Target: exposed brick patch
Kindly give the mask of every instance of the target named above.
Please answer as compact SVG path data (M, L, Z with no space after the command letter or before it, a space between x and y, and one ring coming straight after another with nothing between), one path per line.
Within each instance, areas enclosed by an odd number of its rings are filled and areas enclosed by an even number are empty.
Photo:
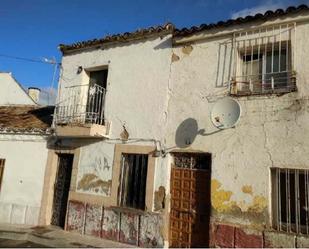
M235 247L238 248L259 248L263 247L263 237L261 233L256 232L252 233L252 231L248 232L240 228L235 228Z
M227 225L217 225L215 231L215 246L220 247L230 247L228 248L234 247L234 237L235 227Z

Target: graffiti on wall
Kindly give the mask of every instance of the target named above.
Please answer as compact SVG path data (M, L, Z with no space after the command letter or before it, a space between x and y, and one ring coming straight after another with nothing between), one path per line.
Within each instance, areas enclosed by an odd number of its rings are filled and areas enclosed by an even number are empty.
M112 179L111 181L112 173L111 167L112 161L111 154L108 154L108 147L107 149L103 146L98 145L94 146L90 145L85 148L81 151L81 158L78 169L77 184L77 191L92 194L96 194L106 196L110 195L111 187Z

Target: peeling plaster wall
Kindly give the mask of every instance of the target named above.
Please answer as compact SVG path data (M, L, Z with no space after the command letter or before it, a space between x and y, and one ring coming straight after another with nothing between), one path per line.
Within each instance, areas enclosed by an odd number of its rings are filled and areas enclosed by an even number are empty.
M119 140L124 124L129 135L128 145L136 145L155 146L153 140L164 141L164 131L167 124L166 113L168 101L167 96L170 73L170 59L172 54L171 35L123 44L111 45L102 49L95 49L64 56L62 61L63 75L60 80L60 101L66 99L69 93L67 86L88 84L89 79L86 73L76 74L79 65L87 70L104 66L108 68L107 90L105 104L105 118L111 125L110 139L81 143L81 149L76 181L76 192L90 194L100 197L109 197L111 191L115 143L122 143ZM67 230L74 230L84 233L134 244L138 243L144 246L163 246L163 231L162 206L166 199L164 195L168 191L168 172L166 168L168 164L168 158L156 158L154 191L158 190L162 185L165 189L164 194L161 187L161 207L156 205L157 213L144 213L143 215L121 214L121 223L119 223L120 214L103 206L102 224L97 224L100 208L85 208L73 202L68 212ZM81 229L82 215L85 215L85 227ZM87 209L86 214L81 211Z
M162 247L163 245L162 229L163 225L163 221L161 216L153 213L135 212L126 211L98 206L91 205L87 203L78 202L74 201L70 201L68 206L67 223L67 230L74 231L79 233L122 242L142 247Z
M297 73L297 83L298 91L281 96L254 96L238 98L242 111L241 118L236 128L219 131L213 126L210 120L210 112L216 100L227 94L228 65L232 47L221 45L230 40L232 36L212 38L187 45L174 47L171 74L168 114L168 125L166 137L167 147L175 147L175 138L177 129L182 122L189 118L196 120L198 128L187 149L206 151L212 153L212 176L211 189L212 212L213 218L221 222L228 222L260 227L270 227L270 167L309 168L308 158L309 150L309 90L308 77L309 49L305 42L309 39L309 23L302 23L297 26L297 39L295 48L295 69ZM203 128L205 132L197 132ZM187 139L186 136L178 139Z
M42 136L22 135L0 135L0 158L6 159L3 178L0 194L0 222L4 223L23 224L29 224L34 225L38 224L38 219L40 210L45 170L48 151L46 147L46 141Z
M79 162L76 189L77 192L79 192L91 194L95 194L103 196L109 196L111 191L112 172L112 168L114 151L114 145L103 143L96 143L86 146L82 147L81 152L81 156Z
M106 66L108 67L107 91L106 95L104 115L107 121L112 123L110 137L114 138L118 138L123 129L122 125L125 123L126 128L129 133L130 138L149 138L162 140L166 119L165 113L167 103L166 99L168 82L170 69L171 45L171 35L161 37L122 44L113 45L100 49L89 50L70 55L65 55L62 60L63 71L63 75L60 80L60 101L69 97L69 92L73 90L67 86L89 84L89 78L85 72L77 74L78 67L81 66L86 70Z

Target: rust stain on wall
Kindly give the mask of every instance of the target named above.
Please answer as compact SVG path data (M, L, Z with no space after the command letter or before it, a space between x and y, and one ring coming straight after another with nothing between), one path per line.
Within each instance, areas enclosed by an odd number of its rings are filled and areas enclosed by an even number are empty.
M233 193L231 191L227 191L220 189L222 184L221 184L218 180L215 179L211 180L211 200L213 208L219 212L224 212L230 210L235 203L236 202L230 202L230 199Z
M248 194L252 195L253 194L252 187L251 185L244 185L242 188L242 192Z
M155 191L154 200L154 210L157 211L164 209L165 205L165 196L166 196L165 192L165 188L162 186L160 186L158 190L159 191Z
M261 196L255 196L252 203L248 208L248 210L249 212L260 213L264 211L267 207L267 201L265 197Z
M174 53L172 55L172 60L171 58L172 62L174 62L180 60L180 57Z
M112 180L104 181L94 174L85 174L78 183L77 188L79 190L87 191L92 190L96 191L94 192L99 192L100 190L106 194L107 196L109 193L111 188Z
M188 55L193 51L193 47L191 45L187 45L187 46L182 47L182 52L187 55Z
M235 201L231 201L231 199L233 192L221 189L222 184L218 180L214 179L211 182L211 198L212 206L214 213L219 214L226 214L231 215L235 217L247 218L255 222L261 223L265 221L265 216L267 216L267 202L266 198L260 195L253 196L253 191L252 186L246 185L242 187L242 192L251 195L252 201L248 203L244 201L237 202Z

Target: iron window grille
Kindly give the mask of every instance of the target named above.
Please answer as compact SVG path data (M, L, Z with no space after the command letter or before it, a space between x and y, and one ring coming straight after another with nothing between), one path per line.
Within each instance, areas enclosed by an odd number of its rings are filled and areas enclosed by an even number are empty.
M272 197L273 219L273 228L279 231L301 234L309 234L309 170L293 169L286 169L274 168L271 169L272 189Z
M120 206L138 209L145 210L146 181L147 177L148 154L127 154L123 153L122 156L122 163L120 179L119 204Z
M293 66L294 62L296 29L296 24L285 24L283 25L277 25L269 27L260 28L242 32L234 33L233 41L234 55L234 63L233 76L230 82L230 93L234 95L249 95L256 94L279 93L290 92L296 90L296 73Z

